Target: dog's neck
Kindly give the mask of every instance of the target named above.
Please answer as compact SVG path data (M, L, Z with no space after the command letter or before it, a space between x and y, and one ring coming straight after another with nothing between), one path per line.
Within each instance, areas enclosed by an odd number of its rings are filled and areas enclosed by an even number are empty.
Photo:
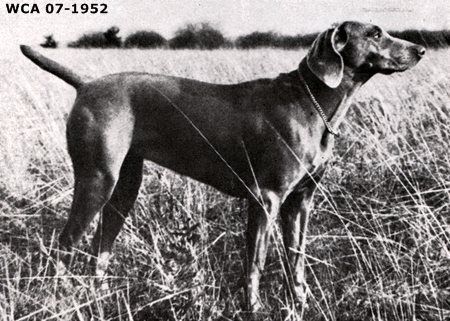
M306 59L303 59L300 64L298 69L300 76L310 89L312 94L323 110L332 128L336 131L344 118L350 105L351 98L356 92L370 77L369 75L364 75L358 74L349 68L345 67L342 81L337 88L330 88L312 73L306 62Z

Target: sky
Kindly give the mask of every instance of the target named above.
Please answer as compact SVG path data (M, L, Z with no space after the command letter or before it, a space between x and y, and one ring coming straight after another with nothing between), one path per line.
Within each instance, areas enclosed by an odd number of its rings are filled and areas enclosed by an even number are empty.
M0 0L0 37L2 45L15 46L20 43L37 44L43 41L44 35L53 34L56 40L62 43L77 39L81 34L91 31L103 31L113 25L120 27L122 37L134 31L141 29L157 31L169 39L179 27L186 23L208 21L222 30L225 35L231 38L254 31L272 31L288 34L294 34L321 31L336 22L347 20L356 20L374 23L388 29L401 30L407 28L414 28L434 30L443 28L450 29L450 6L447 0L398 0L394 1L378 0L360 1L346 0L205 0ZM108 3L108 14L72 14L68 12L52 15L44 13L45 3L63 3L68 7L74 3ZM37 14L7 14L5 4L10 2L33 3L38 4L41 12Z

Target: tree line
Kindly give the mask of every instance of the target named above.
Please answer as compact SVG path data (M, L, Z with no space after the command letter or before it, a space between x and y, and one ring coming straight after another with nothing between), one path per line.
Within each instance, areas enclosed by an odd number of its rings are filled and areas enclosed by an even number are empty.
M221 31L213 26L209 23L200 23L194 24L190 23L178 29L171 39L167 39L155 31L149 30L142 30L132 33L123 39L119 34L120 30L118 27L114 26L104 31L93 32L84 34L74 41L68 43L68 47L75 48L158 48L181 49L210 49L228 48L251 49L261 47L268 47L289 49L309 47L319 33L300 34L292 36L288 35L284 35L274 32L253 32L236 38L232 40L225 37ZM390 35L422 45L429 48L442 48L450 45L450 30L433 31L409 29L401 31L389 31ZM45 37L45 42L41 44L42 47L51 48L58 48L58 43L51 34Z

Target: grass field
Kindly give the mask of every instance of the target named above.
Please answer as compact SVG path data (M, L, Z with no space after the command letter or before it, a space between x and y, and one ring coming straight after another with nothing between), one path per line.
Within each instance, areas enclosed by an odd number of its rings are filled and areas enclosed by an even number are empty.
M89 265L90 233L80 243L72 278L62 280L54 277L50 252L65 221L71 201L73 179L71 165L65 146L65 121L76 92L57 78L42 71L19 54L13 54L0 60L0 272L0 319L5 321L36 320L238 320L242 315L244 261L246 206L243 201L226 197L212 189L149 163L135 208L118 238L109 270L111 288L105 292L95 288ZM309 303L303 312L303 320L450 321L450 105L449 50L430 51L424 60L411 71L390 76L375 76L358 94L344 124L329 168L316 195L307 247ZM221 83L230 83L261 77L272 77L295 68L305 51L261 50L246 51L230 50L211 51L67 50L44 51L49 56L87 75L98 76L113 72L134 70L168 74ZM265 306L266 320L281 320L282 311L290 308L290 301L283 288L279 233L275 233L262 283L262 295Z

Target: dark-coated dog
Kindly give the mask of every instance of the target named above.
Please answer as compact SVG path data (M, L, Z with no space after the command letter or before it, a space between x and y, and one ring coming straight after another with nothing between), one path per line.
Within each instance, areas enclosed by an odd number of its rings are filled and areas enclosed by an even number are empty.
M237 84L221 85L168 76L131 72L110 75L88 82L72 71L43 56L26 46L21 46L22 52L40 67L59 77L77 89L77 97L67 124L68 150L74 165L75 183L73 202L68 221L60 237L60 248L68 252L78 242L93 217L101 211L103 215L93 241L93 252L98 255L97 275L104 274L113 243L135 201L142 178L143 160L147 159L181 174L212 186L229 195L248 199L247 256L246 298L248 309L255 313L261 306L259 295L259 279L265 263L270 227L279 214L281 220L290 288L300 301L305 297L304 252L309 210L316 187L322 176L334 143L334 134L346 113L352 95L376 73L388 74L408 69L415 65L425 53L425 48L390 36L376 25L349 21L339 24L321 33L297 69L273 79L261 79Z

